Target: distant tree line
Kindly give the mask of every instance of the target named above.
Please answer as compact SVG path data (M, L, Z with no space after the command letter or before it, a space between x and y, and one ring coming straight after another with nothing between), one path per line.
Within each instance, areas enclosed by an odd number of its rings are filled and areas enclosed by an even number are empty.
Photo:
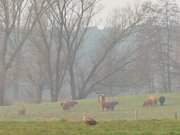
M148 1L137 6L133 5L120 9L115 10L107 19L107 24L96 44L94 51L84 51L88 53L83 53L83 50L87 50L90 46L86 44L91 28L95 16L100 12L98 0L0 0L0 38L1 42L0 47L0 105L6 105L9 101L16 102L23 100L28 100L36 103L40 103L44 100L43 96L49 97L50 101L55 102L59 100L64 94L68 93L69 98L76 99L83 99L94 93L106 93L111 94L116 93L120 93L124 91L132 91L137 93L143 90L147 92L171 92L179 87L180 76L179 78L180 57L178 53L179 36L179 8L176 1L170 0L159 0L155 3ZM92 43L91 47L94 47Z

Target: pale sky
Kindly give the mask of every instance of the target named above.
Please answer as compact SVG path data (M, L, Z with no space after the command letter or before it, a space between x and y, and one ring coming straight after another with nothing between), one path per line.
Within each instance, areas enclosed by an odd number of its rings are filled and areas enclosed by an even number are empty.
M109 13L110 12L115 8L117 8L125 6L128 4L142 3L141 2L146 0L101 0L101 4L103 5L104 9L101 14L103 15L104 13L104 15ZM180 0L176 0L179 5L180 5ZM156 0L150 0L153 1L158 1Z
M100 0L103 2L101 2L103 5L106 11L109 11L113 9L114 8L122 7L128 4L132 4L144 1L142 0Z
M101 0L101 5L102 3L103 8L99 14L97 16L97 21L95 22L99 27L99 23L102 24L106 21L105 20L110 13L112 13L113 9L120 8L125 6L129 4L131 5L132 4L140 3L146 0ZM180 6L180 0L177 0L177 1L179 4ZM158 1L156 0L150 0L153 1Z
M101 0L101 3L103 8L99 14L97 16L98 20L97 18L96 24L100 25L99 24L99 22L103 23L108 15L111 13L112 13L113 9L120 8L125 6L129 4L133 4L138 3L143 1L145 0Z

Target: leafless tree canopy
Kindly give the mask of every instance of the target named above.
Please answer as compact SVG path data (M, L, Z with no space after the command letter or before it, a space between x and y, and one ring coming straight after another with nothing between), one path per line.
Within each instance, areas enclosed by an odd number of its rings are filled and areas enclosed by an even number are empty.
M179 8L175 0L159 0L155 3L148 1L138 5L128 6L121 9L117 9L107 17L107 24L102 30L92 25L95 17L100 11L98 10L99 0L0 0L0 38L1 42L0 47L0 105L5 105L11 102L24 101L40 103L45 100L49 100L53 102L57 101L62 98L82 99L96 93L101 93L110 95L123 94L132 94L146 92L172 92L178 88L180 79L179 74L180 63L178 51L180 26L179 22Z

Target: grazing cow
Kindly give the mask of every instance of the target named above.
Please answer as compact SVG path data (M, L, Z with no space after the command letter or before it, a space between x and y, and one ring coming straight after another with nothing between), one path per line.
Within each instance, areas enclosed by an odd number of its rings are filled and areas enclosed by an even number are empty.
M157 97L153 96L151 96L147 98L144 102L143 107L151 107L157 104Z
M154 96L150 96L150 97L147 98L150 99L154 102L155 106L156 105L158 101L158 97Z
M23 106L22 108L18 110L18 115L23 116L27 115L26 114L26 108Z
M98 98L98 102L100 105L103 111L108 110L113 111L115 107L118 103L117 101L106 101L106 99L104 95L100 95Z
M67 102L63 102L61 103L62 109L66 111L66 110L70 110L72 108L77 104L79 103L76 101L65 101Z
M154 103L153 102L151 99L148 99L144 101L143 107L148 107L153 106Z
M164 96L160 96L159 99L160 105L163 106L165 102L166 98Z
M106 110L114 111L115 106L119 104L118 103L117 101L113 101L109 102L111 101L106 102L108 101L102 103L102 107L103 111Z
M97 123L97 121L93 118L89 116L85 115L83 117L83 121L88 125L96 125Z

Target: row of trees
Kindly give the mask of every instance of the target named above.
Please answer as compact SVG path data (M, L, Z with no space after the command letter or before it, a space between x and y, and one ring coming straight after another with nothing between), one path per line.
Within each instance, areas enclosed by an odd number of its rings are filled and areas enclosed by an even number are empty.
M176 1L174 0L158 0L156 4L149 3L149 7L151 7L151 11L148 15L147 21L141 28L141 33L139 36L139 52L138 57L139 61L138 63L140 71L141 76L146 82L146 86L148 86L147 88L153 92L157 90L164 92L171 92L175 90L179 89L179 37L179 28L180 24L179 23L180 11Z
M169 91L172 89L172 70L171 63L178 63L171 57L173 54L171 47L176 40L172 39L176 33L172 31L172 28L178 29L178 8L175 2L167 1L161 1L157 4L146 2L138 6L129 7L116 11L108 20L107 30L100 37L94 51L89 51L86 55L81 52L89 48L85 42L89 38L88 35L94 17L99 12L98 7L99 4L97 0L0 0L0 26L1 30L0 59L0 105L5 105L7 101L7 97L13 93L14 101L19 100L23 92L34 101L38 103L42 102L43 93L46 93L52 102L57 101L60 96L68 91L73 99L83 99L93 92L102 91L106 89L112 90L114 86L117 87L122 87L122 85L116 86L121 83L127 88L139 86L139 88L147 84L141 82L148 79L148 85L155 89L154 83L158 77L161 77L164 90ZM135 37L136 45L125 43L133 37ZM29 90L22 89L24 84Z

